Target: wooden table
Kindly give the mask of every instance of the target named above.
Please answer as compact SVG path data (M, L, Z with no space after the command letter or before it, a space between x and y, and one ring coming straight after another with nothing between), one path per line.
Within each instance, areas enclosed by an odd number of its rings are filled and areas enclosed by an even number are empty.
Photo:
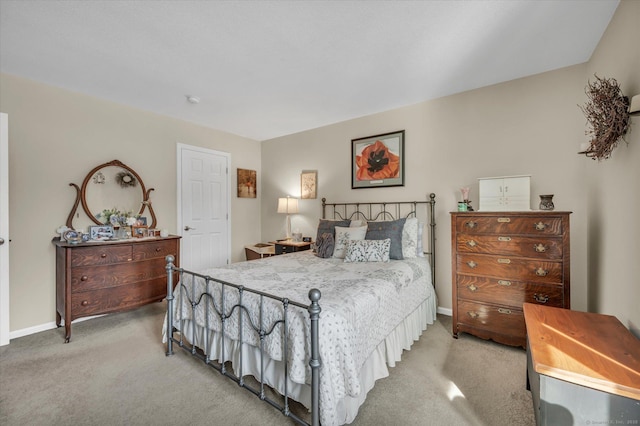
M257 243L257 244L245 246L245 254L247 260L251 260L260 259L266 257L270 257L275 255L275 245L270 243Z
M527 387L532 393L537 424L561 425L600 424L640 425L640 340L631 334L615 316L590 313L525 303L523 307L528 338L527 353Z

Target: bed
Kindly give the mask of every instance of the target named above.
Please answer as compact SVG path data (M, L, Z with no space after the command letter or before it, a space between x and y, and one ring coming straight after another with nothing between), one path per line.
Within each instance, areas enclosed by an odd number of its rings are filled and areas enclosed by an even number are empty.
M376 380L388 376L389 371L429 324L435 321L437 303L433 279L435 275L435 194L425 201L370 203L328 203L323 198L322 215L316 237L317 250L299 252L243 262L197 272L176 268L171 257L167 258L168 293L163 338L167 345L166 355L172 355L175 343L279 410L297 423L329 426L351 423ZM292 400L308 408L308 414L291 411ZM334 249L329 257L322 248L328 238ZM173 274L178 271L179 281L174 289Z

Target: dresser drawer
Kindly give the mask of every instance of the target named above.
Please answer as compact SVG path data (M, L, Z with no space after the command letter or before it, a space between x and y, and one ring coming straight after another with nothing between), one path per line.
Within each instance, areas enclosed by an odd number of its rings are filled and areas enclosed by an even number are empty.
M502 279L562 284L563 280L563 261L550 261L504 256L473 254L458 254L456 264L456 271L461 274L465 274L494 277Z
M177 240L173 240L169 241L150 242L143 244L133 244L133 259L136 261L155 258L160 258L164 259L167 255L171 255L176 256L177 252Z
M499 235L479 235L459 234L457 238L457 249L459 253L476 253L519 256L524 257L550 259L562 259L563 254L562 239L543 236L537 237L530 237Z
M523 303L543 304L548 306L557 307L563 307L563 289L561 285L550 285L517 281L496 279L492 278L457 275L457 297L465 300L497 304L516 307L520 309Z
M111 246L105 245L100 245L102 246L74 248L71 252L71 267L102 265L112 264L130 261L132 258L132 247L129 245L115 245Z
M157 300L162 300L166 295L166 279L156 279L154 280L138 282L127 286L121 286L82 292L73 293L71 297L72 319L94 314L112 312L124 310Z
M459 300L457 305L458 313L458 323L464 324L478 329L506 335L511 335L515 337L524 339L526 335L526 329L522 309L508 308L474 302Z
M562 235L562 217L539 217L511 216L506 214L492 217L467 215L463 215L456 218L456 228L458 233L479 234L487 233L507 235L511 234L530 235Z
M117 286L125 285L139 281L149 280L155 278L166 278L166 262L162 257L141 262L130 262L120 265L116 268L109 265L91 267L73 268L71 272L71 289L72 293Z

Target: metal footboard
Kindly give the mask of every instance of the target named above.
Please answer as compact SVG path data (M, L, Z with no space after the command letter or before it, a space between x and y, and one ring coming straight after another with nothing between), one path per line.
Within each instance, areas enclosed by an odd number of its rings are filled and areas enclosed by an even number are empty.
M166 256L167 284L167 337L166 356L173 355L173 343L177 343L182 348L200 359L223 375L277 409L284 415L301 424L319 426L319 370L320 366L318 321L321 310L319 303L321 293L317 288L309 291L310 304L306 305L273 295L179 268L174 265L174 256ZM290 411L288 389L289 370L287 363L287 355L289 351L287 334L289 317L289 306L296 306L309 312L311 341L309 364L311 371L311 423L308 423ZM269 397L265 393L264 363L266 355L264 345L265 339L275 331L277 327L282 327L284 375L284 387L283 404ZM259 349L260 357L260 377L255 377L259 384L258 389L245 382L243 368L244 342L243 329L246 320L260 339ZM186 297L191 307L191 318L194 323L192 327L191 345L184 341L185 328L181 325L178 339L174 338L174 285L173 280L175 271L179 274L179 287L176 287L182 297ZM234 372L229 371L225 365L225 336L229 336L226 329L228 321L233 315L238 315L238 334L237 338L240 350L239 365L233 365ZM209 313L219 318L221 326L220 359L217 363L212 363L208 351ZM204 302L205 316L204 350L202 354L197 351L195 331L195 309ZM275 300L282 304L282 317L268 324L263 323L263 311L265 299ZM250 293L259 297L259 308L257 325L252 320L249 309L243 302L243 293ZM205 292L195 295L195 278L202 278L205 282ZM231 306L226 306L225 296L229 292L235 292L239 301ZM218 306L213 294L209 293L210 284L218 287L221 297ZM189 296L187 287L190 282L192 300ZM180 314L180 321L184 321L184 315ZM182 302L178 308L183 309Z

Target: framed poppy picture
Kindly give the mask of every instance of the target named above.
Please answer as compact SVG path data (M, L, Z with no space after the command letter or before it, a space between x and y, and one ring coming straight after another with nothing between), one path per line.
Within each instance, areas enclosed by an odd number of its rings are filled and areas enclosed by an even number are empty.
M362 138L352 140L352 189L398 186L404 186L404 130Z

